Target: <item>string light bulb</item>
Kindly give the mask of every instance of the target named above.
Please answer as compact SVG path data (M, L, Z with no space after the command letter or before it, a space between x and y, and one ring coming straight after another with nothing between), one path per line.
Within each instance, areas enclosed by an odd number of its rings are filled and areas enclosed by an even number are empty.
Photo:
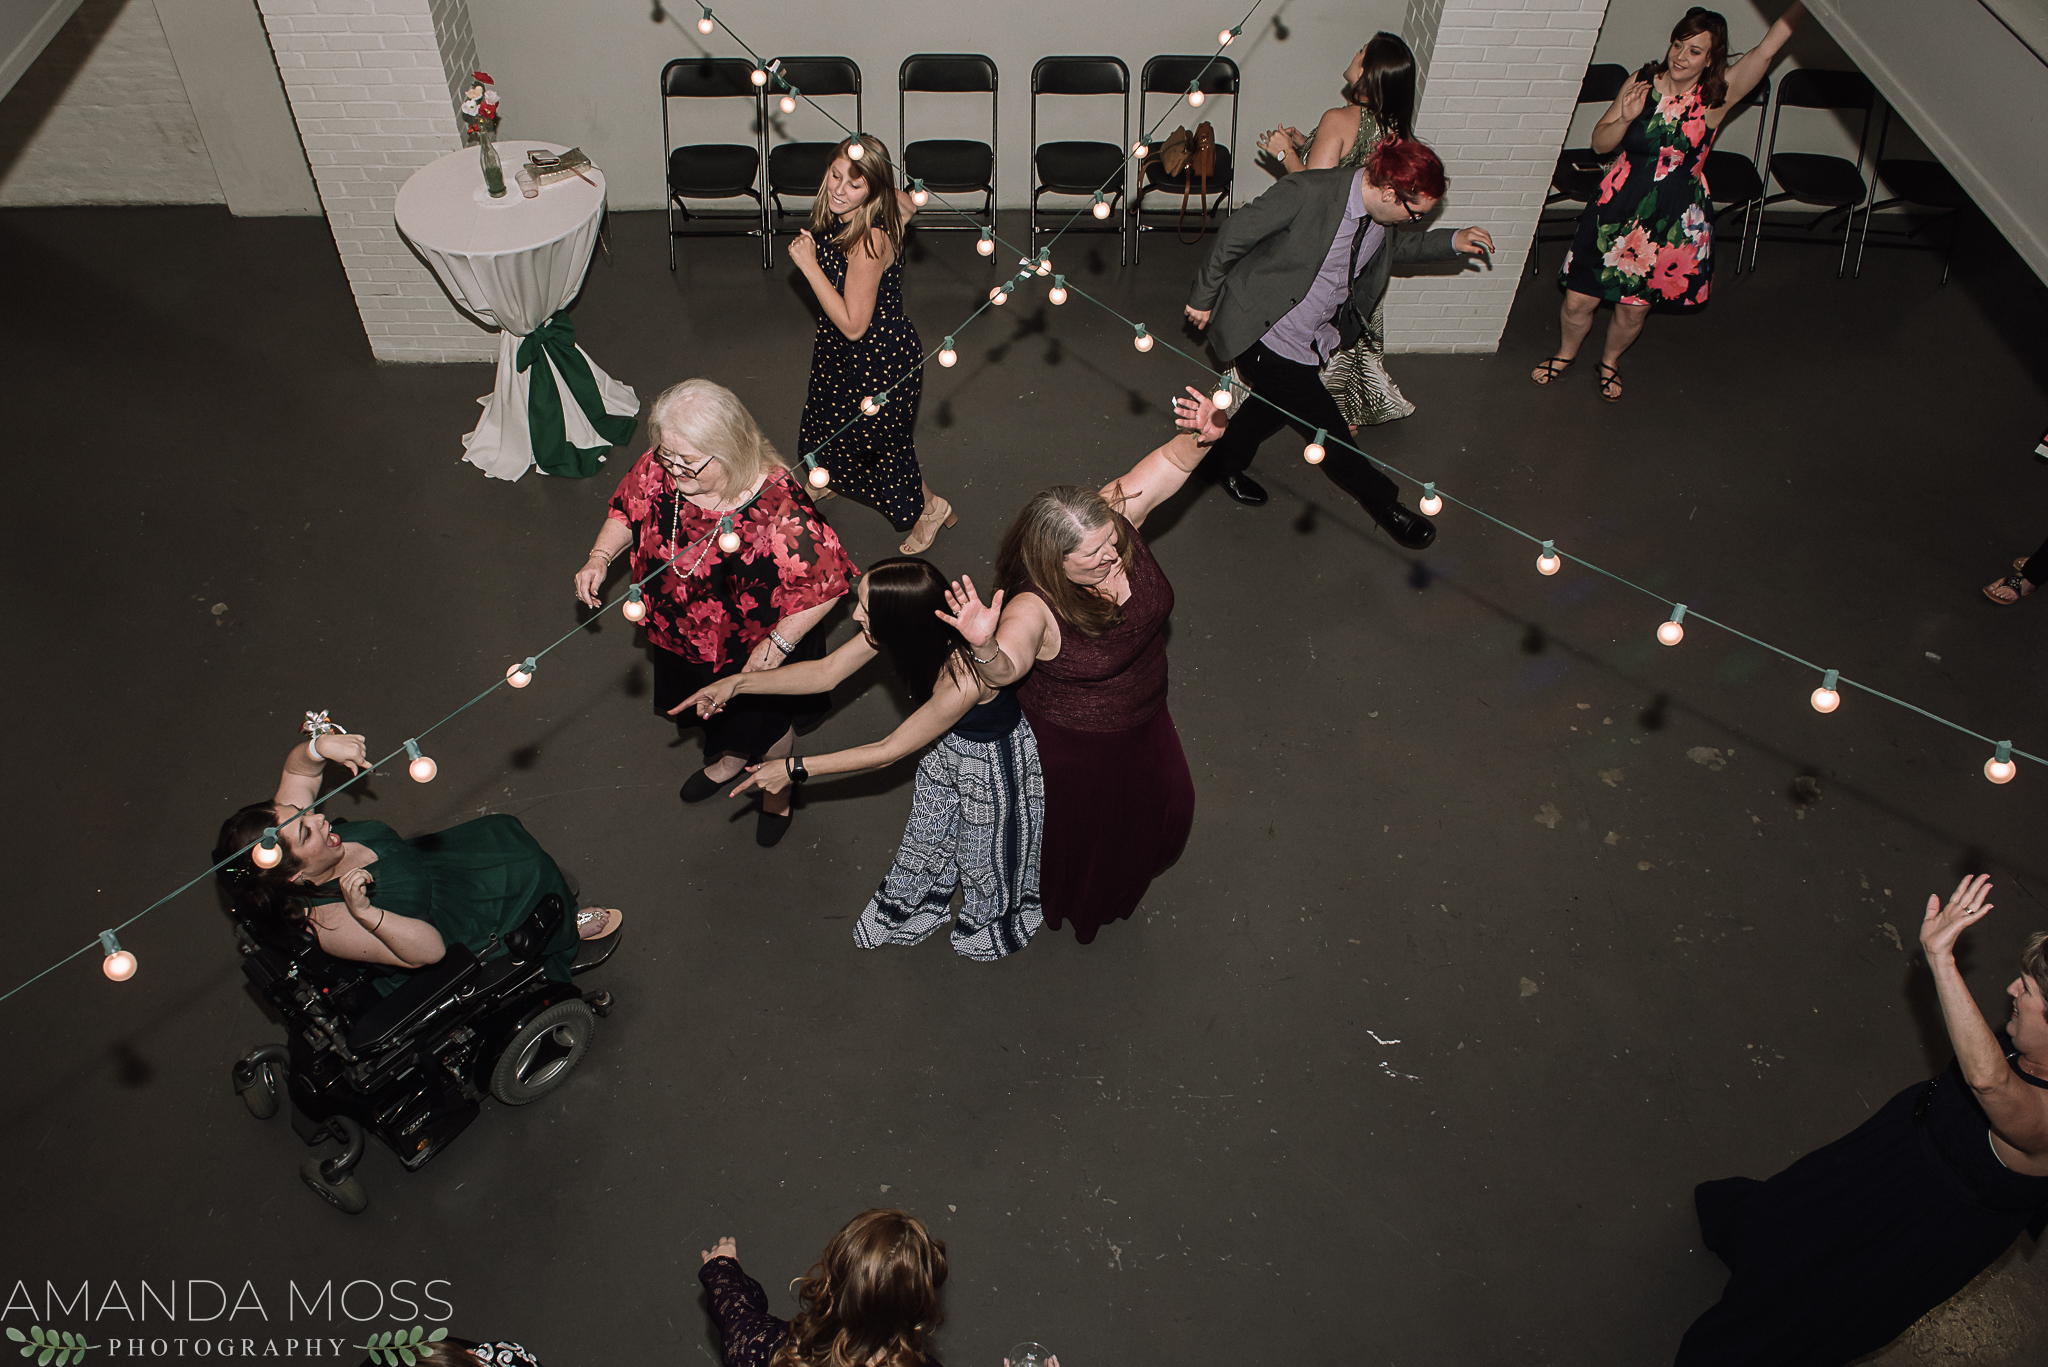
M537 657L528 657L523 661L509 666L506 672L506 680L511 687L523 689L530 684L537 669Z
M266 827L258 843L251 851L251 861L256 867L264 869L274 868L281 862L282 854L278 841L278 832L275 826Z
M702 15L695 25L701 34L710 35L716 26L712 11L708 6L702 6Z
M1052 265L1050 260L1049 249L1041 249L1038 254L1034 266L1035 274L1040 277L1044 277L1052 273ZM1034 264L1028 262L1024 264Z
M869 416L875 416L888 401L890 397L888 391L884 390L873 396L863 399L861 406L863 412Z
M1149 155L1150 151L1149 145L1142 139L1133 143L1131 150L1133 157L1142 161Z
M1437 492L1433 482L1424 482L1423 487L1423 495L1418 504L1419 511L1426 516L1433 516L1442 511L1443 499Z
M1327 430L1318 428L1313 438L1303 449L1303 459L1311 465L1317 465L1323 462L1327 454L1326 450Z
M138 967L136 956L131 952L121 948L113 930L106 930L101 932L99 937L104 953L102 968L105 975L112 981L123 982L133 977Z
M721 530L717 538L717 544L720 551L726 554L736 553L741 547L742 540L734 525L732 517L728 515L720 521Z
M1233 402L1234 395L1227 380L1217 386L1210 396L1212 404L1219 411L1227 410Z
M807 476L809 485L816 489L823 489L829 484L830 476L829 470L821 464L817 464L814 460Z
M408 758L408 773L413 780L420 783L426 783L432 781L438 773L438 767L435 761L422 753L416 739L409 739L403 744Z
M749 76L754 86L761 87L766 85L768 78L767 70L760 68L755 68Z
M914 205L921 208L929 203L929 193L922 179L915 179L911 182L913 187L909 196Z
M1539 572L1547 576L1556 574L1561 566L1561 559L1558 555L1552 541L1544 540L1541 544L1541 551L1536 562Z
M1134 324L1135 335L1133 344L1135 349L1141 353L1148 352L1152 349L1154 340L1147 332L1143 324Z
M1091 212L1096 219L1105 220L1109 217L1111 210L1110 206L1105 200L1102 194L1099 190L1094 193Z
M622 609L622 615L628 622L637 623L643 620L647 613L647 605L639 584L630 585Z
M2016 774L2017 767L2011 758L2011 741L2000 741L1995 744L1994 756L1985 763L1983 772L1990 782L2001 785L2010 782Z
M1242 25L1220 31L1218 36L1219 46L1228 46L1242 31Z
M1065 285L1064 276L1055 274L1053 278L1053 285L1048 291L1047 297L1050 303L1056 306L1064 305L1068 298L1068 291Z
M1007 303L1009 298L1007 287L1007 282L991 288L988 297L991 304L995 306L1001 306Z
M785 114L794 114L797 105L796 96L797 92L795 87L789 87L789 92L780 97L779 108Z
M849 159L856 162L862 160L866 151L864 143L857 133L850 141L847 151Z
M1685 634L1682 622L1687 610L1685 604L1677 604L1668 620L1657 628L1656 636L1659 642L1667 646L1675 646L1683 640Z
M1833 669L1824 670L1822 684L1811 693L1810 701L1814 710L1823 714L1832 713L1839 707L1840 696L1836 687L1839 677L1838 671Z
M992 255L995 246L991 227L982 227L980 237L976 243L976 252L984 257Z
M1191 81L1188 87L1186 99L1190 107L1199 107L1203 105L1206 99L1206 94L1200 88L1198 82Z
M958 357L955 345L955 339L951 336L946 336L937 357L939 364L945 368L951 368L957 363Z

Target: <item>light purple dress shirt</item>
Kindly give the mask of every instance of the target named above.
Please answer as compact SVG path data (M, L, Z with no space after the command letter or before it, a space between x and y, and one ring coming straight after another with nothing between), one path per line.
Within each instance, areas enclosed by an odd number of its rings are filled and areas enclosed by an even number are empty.
M1363 168L1358 169L1347 198L1345 212L1328 253L1306 296L1264 334L1260 341L1275 354L1304 365L1321 366L1339 347L1342 339L1334 317L1352 289L1349 271L1353 241L1361 230L1367 235L1358 245L1357 261L1361 267L1383 246L1385 227L1367 215L1362 202Z

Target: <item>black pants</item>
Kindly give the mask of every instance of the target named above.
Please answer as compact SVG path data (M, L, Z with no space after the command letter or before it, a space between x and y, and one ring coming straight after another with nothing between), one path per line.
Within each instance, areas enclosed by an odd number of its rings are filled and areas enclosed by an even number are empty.
M2033 553L2021 570L2021 574L2037 588L2048 586L2048 542L2044 542L2042 546Z
M1334 442L1349 438L1349 428L1337 404L1322 383L1317 368L1283 358L1259 342L1235 359L1239 375L1254 393L1231 418L1224 436L1209 450L1200 468L1216 481L1246 471L1260 445L1283 426L1291 425L1308 441L1319 427L1328 434L1327 455L1319 469L1335 484L1371 512L1397 502L1398 486L1364 457Z

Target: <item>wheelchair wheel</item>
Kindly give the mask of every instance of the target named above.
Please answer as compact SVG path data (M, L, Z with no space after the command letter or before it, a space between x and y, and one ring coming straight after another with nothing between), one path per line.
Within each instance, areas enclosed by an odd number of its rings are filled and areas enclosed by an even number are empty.
M258 1066L251 1084L239 1093L251 1115L260 1120L268 1120L276 1115L280 1106L281 1074L277 1064L266 1061Z
M524 1105L539 1099L560 1085L581 1059L594 1032L594 1015L589 1005L580 999L559 1002L536 1016L507 1044L491 1071L490 1093L506 1105Z
M330 1183L321 1169L322 1158L310 1155L300 1164L300 1175L307 1186L317 1195L344 1213L356 1214L366 1210L368 1203L367 1194L362 1184L352 1173L343 1177L339 1182Z

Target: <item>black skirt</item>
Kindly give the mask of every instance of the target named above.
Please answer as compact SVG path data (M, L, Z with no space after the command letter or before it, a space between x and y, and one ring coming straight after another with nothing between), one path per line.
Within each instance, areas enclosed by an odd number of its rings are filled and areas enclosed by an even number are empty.
M792 727L807 727L823 717L830 707L830 694L776 695L744 694L734 697L724 710L708 718L699 718L694 708L669 719L666 712L697 691L718 680L740 672L745 662L744 654L721 669L695 662L651 642L647 643L654 670L654 709L664 720L673 722L679 731L702 728L706 755L739 754L756 761ZM788 664L823 659L826 631L815 628L800 641Z

